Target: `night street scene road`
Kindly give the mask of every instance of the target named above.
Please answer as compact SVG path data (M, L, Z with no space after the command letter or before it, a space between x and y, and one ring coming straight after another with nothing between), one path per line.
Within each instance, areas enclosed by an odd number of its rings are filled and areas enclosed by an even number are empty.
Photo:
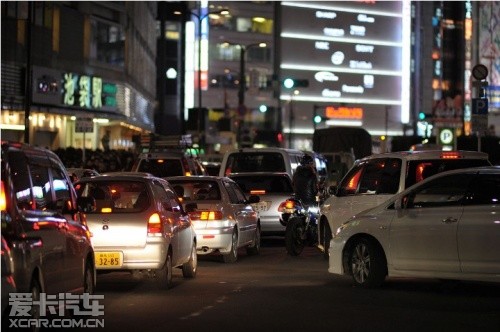
M159 329L263 331L500 331L500 1L1 1L2 46L0 135L1 145L0 203L2 246L2 330L155 331Z

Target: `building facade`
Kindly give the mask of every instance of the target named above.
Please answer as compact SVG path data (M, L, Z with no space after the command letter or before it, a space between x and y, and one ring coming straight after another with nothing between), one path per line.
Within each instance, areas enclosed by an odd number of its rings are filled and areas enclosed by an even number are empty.
M101 139L108 132L110 149L127 149L135 147L135 142L141 134L155 131L153 120L156 102L156 2L41 2L2 2L2 32L1 133L2 139L21 141L54 149L68 147L95 149L102 148Z

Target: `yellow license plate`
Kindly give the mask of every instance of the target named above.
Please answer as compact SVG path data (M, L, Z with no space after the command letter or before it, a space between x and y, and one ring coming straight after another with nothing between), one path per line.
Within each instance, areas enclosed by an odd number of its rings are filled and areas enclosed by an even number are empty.
M95 252L95 264L97 268L114 268L121 267L123 263L123 253L121 252Z

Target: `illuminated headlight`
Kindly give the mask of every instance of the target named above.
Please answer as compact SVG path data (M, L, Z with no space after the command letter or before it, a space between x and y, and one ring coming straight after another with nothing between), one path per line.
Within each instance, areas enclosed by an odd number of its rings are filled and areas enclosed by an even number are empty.
M315 206L310 206L312 207L309 207L308 211L312 213L317 214L319 213L319 207Z

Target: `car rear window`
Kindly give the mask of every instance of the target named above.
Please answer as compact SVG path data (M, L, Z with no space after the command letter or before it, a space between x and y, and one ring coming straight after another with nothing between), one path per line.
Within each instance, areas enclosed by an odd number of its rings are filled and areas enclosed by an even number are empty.
M241 152L243 153L231 153L228 157L225 170L225 174L245 172L286 172L286 168L284 159L281 153L268 152L248 153Z
M490 163L484 159L439 159L435 160L416 160L408 161L407 174L405 182L405 188L407 188L414 184L419 182L424 179L435 174L446 171L471 167L490 166Z
M286 193L291 194L293 190L291 182L288 178L281 176L272 176L268 177L264 176L234 176L236 177L231 177L240 187L244 192L253 194Z
M138 181L97 181L80 183L75 186L78 196L85 197L93 197L96 203L96 207L95 211L89 213L136 213L144 210L151 205L151 200L145 183Z
M216 181L199 181L195 180L191 181L181 181L169 180L169 182L172 186L177 195L185 201L196 200L221 200L221 195L219 187Z
M182 161L179 159L144 159L140 161L139 166L137 170L139 172L144 172L149 173L157 177L180 176L184 175L184 173L182 165Z

